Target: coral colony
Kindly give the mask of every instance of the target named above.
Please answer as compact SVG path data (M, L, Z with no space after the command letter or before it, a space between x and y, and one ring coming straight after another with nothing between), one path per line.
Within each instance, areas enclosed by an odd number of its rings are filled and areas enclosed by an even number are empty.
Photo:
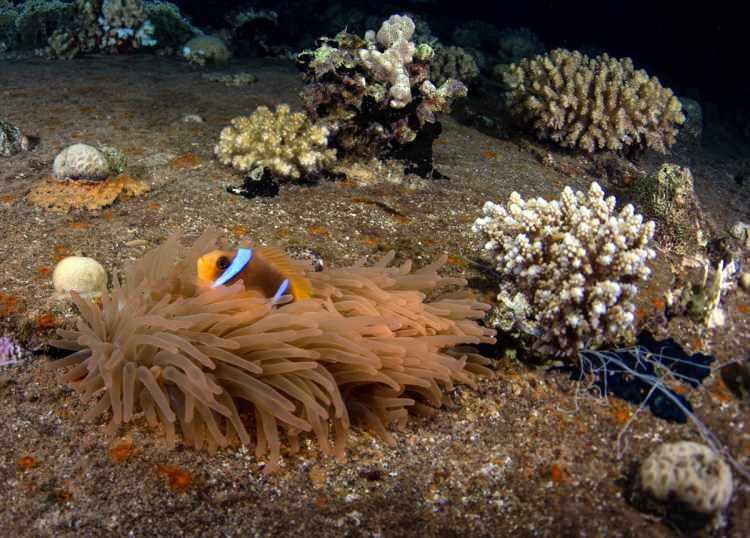
M67 81L38 138L13 123L25 120L12 99L27 97L12 81L1 89L0 159L11 164L0 182L0 210L23 207L46 237L23 235L31 251L50 237L67 242L50 249L49 266L4 281L0 295L0 390L8 378L39 366L28 351L41 339L68 354L44 363L79 394L84 418L114 436L146 424L167 446L182 445L213 454L228 447L248 448L269 474L312 446L343 463L356 428L368 431L368 450L395 446L407 426L422 451L419 422L409 418L434 415L448 401L460 409L460 384L497 397L498 368L516 368L506 357L554 366L551 371L573 373L576 403L583 394L618 398L634 405L610 437L619 459L624 451L626 432L640 449L660 437L669 442L643 452L639 494L658 504L659 516L683 528L672 512L696 514L719 530L732 503L732 466L744 478L750 477L744 457L731 454L749 442L736 405L722 398L725 385L714 378L719 358L747 345L747 293L750 291L750 224L721 222L700 203L705 172L691 162L701 148L703 113L696 90L681 98L629 58L614 58L594 47L550 50L530 28L497 28L490 21L467 20L452 25L446 17L365 11L336 4L324 9L326 23L295 19L296 1L263 10L252 2L199 26L176 3L144 0L0 0L0 73L5 61L66 65L80 80ZM140 115L151 114L146 105L129 103L130 96L108 111L81 105L98 82L116 78L125 96L132 80L111 66L149 66L152 79L189 81L176 90L157 149L136 145L139 132L120 147L100 124L133 105ZM13 487L31 498L41 490L60 501L54 521L71 502L47 488L63 476L53 464L24 476L36 459L23 455ZM507 464L525 477L552 462L550 488L564 483L566 475L546 455ZM726 175L733 192L726 214L740 211L748 159L741 169L715 174L717 188ZM8 392L27 418L38 403L17 386ZM734 387L750 380L750 364L734 357ZM75 133L50 130L77 105ZM680 423L692 425L704 444L668 439L681 434ZM535 166L551 197L535 196L528 178ZM460 510L492 500L500 508L506 502L483 490L480 503L465 497ZM632 424L641 409L652 412L646 435ZM195 197L177 209L164 209L184 189ZM359 229L353 207L364 202L372 211ZM724 431L714 427L731 405L736 418ZM143 451L150 458L175 455L155 443ZM472 126L490 126L501 141L478 137ZM433 182L444 177L434 167L460 171L459 181ZM335 487L321 491L317 503L340 494ZM15 260L4 254L0 260L0 277ZM15 288L46 284L43 295ZM347 228L338 238L320 223ZM245 200L226 195L279 197L273 200ZM172 467L155 464L163 475L180 476ZM48 318L62 319L52 340ZM496 420L483 410L470 414L485 422ZM483 280L466 280L490 263ZM207 87L216 92L209 100L195 97ZM159 200L140 213L146 194ZM132 102L144 102L141 79ZM118 214L102 209L129 202ZM114 237L123 225L133 237Z

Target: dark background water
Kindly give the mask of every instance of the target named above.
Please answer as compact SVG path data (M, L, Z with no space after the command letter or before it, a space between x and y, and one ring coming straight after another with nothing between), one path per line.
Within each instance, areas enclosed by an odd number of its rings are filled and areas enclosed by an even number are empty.
M700 2L696 8L685 2L633 1L569 1L483 2L468 0L381 2L362 0L339 2L313 0L287 1L256 1L251 5L272 9L280 13L279 26L286 26L293 32L331 31L325 19L331 13L355 8L374 15L407 12L423 15L440 39L448 41L453 28L469 20L477 19L492 23L500 28L526 26L539 35L548 48L558 47L600 49L616 57L631 56L638 67L642 67L679 93L722 108L746 108L750 89L750 72L748 68L747 17L736 2ZM225 24L225 14L248 4L229 0L183 0L175 2L199 25L218 28Z

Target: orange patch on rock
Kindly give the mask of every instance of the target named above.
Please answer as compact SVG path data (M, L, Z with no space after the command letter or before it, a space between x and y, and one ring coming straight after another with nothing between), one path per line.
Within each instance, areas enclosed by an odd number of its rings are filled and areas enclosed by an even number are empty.
M192 483L192 478L190 474L176 467L164 465L157 465L157 469L158 473L166 478L170 487L174 489L187 489Z
M618 424L623 425L628 422L632 415L632 412L626 404L616 399L610 399L610 404L612 409L612 413L614 421Z
M481 156L487 159L493 159L497 157L497 153L495 151L487 150L481 152Z
M120 463L130 458L135 453L135 448L133 440L129 438L121 438L112 445L109 449L109 454L112 461L116 463Z
M180 169L193 169L201 166L201 162L198 157L191 153L185 153L185 154L178 156L171 160L168 164L171 168Z
M9 316L17 311L18 302L16 298L10 295L4 294L0 291L0 316Z
M550 477L553 482L558 483L562 483L565 479L565 472L563 468L557 464L553 464L550 469Z
M35 322L38 328L42 330L47 330L53 328L57 325L57 320L53 313L42 313L35 318Z
M454 255L450 255L449 253L448 257L447 262L448 265L460 267L466 267L467 265L466 261L461 257Z
M65 258L69 256L69 253L65 245L57 245L53 247L53 261L58 262Z
M246 227L240 224L237 224L232 227L231 232L236 236L241 237L247 235L249 231Z
M322 226L316 225L312 225L314 226L309 226L307 229L308 233L319 236L325 236L329 234L329 232L327 228Z
M737 305L737 312L744 315L750 313L750 305L742 303Z
M72 229L79 230L86 229L90 226L87 222L83 221L74 221L70 223L69 223L68 227Z
M9 205L14 203L16 199L16 197L12 195L8 194L0 196L0 203L7 204Z
M38 268L37 272L40 278L47 278L52 274L52 270L50 267L46 266L41 266L43 267Z
M28 470L39 466L39 462L31 456L24 456L19 458L17 462L17 466L21 469Z

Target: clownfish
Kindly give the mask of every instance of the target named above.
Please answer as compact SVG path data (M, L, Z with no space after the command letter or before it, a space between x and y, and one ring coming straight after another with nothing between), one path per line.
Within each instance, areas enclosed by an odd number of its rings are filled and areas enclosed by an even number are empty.
M284 295L291 294L296 301L311 297L311 284L302 271L292 260L279 250L271 247L261 247L259 248L240 248L235 251L215 250L200 257L197 262L198 283L202 287L214 288L235 282L240 278L244 281L246 289L256 291L276 302Z

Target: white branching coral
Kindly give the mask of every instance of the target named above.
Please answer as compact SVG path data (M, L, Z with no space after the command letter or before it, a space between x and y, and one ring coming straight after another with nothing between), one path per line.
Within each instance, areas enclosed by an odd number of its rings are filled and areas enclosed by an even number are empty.
M575 192L569 187L564 188L559 201L549 201L539 198L524 201L517 192L512 193L506 206L487 201L483 210L484 216L475 221L473 229L486 239L485 249L493 255L502 278L498 302L501 329L517 331L535 337L530 349L545 356L574 357L579 350L617 342L632 335L635 321L634 298L638 291L637 282L647 280L651 273L645 262L656 255L648 245L654 233L654 222L647 222L628 204L617 214L615 197L606 197L597 183L592 183L588 193Z
M318 172L334 163L336 151L327 148L328 130L324 127L311 123L303 113L291 113L288 105L278 105L274 112L264 106L259 107L249 116L237 117L231 120L231 125L223 129L214 151L221 162L249 174L253 177L266 171L281 179L298 179L302 176Z
M643 70L636 70L630 58L614 59L605 54L592 59L580 52L557 49L547 54L525 59L511 67L505 75L505 82L510 89L506 95L511 111L518 119L532 127L540 138L553 140L565 147L579 148L589 152L603 149L618 150L630 145L641 145L662 152L674 143L680 126L685 120L680 102L670 89L664 88L656 77L651 77Z
M411 40L415 30L415 24L408 16L394 15L387 20L383 22L378 32L368 31L365 37L369 48L359 50L360 59L365 66L373 72L376 80L389 83L390 106L394 108L403 108L412 101L410 77L406 65L412 63L417 46ZM377 44L386 50L378 51Z

